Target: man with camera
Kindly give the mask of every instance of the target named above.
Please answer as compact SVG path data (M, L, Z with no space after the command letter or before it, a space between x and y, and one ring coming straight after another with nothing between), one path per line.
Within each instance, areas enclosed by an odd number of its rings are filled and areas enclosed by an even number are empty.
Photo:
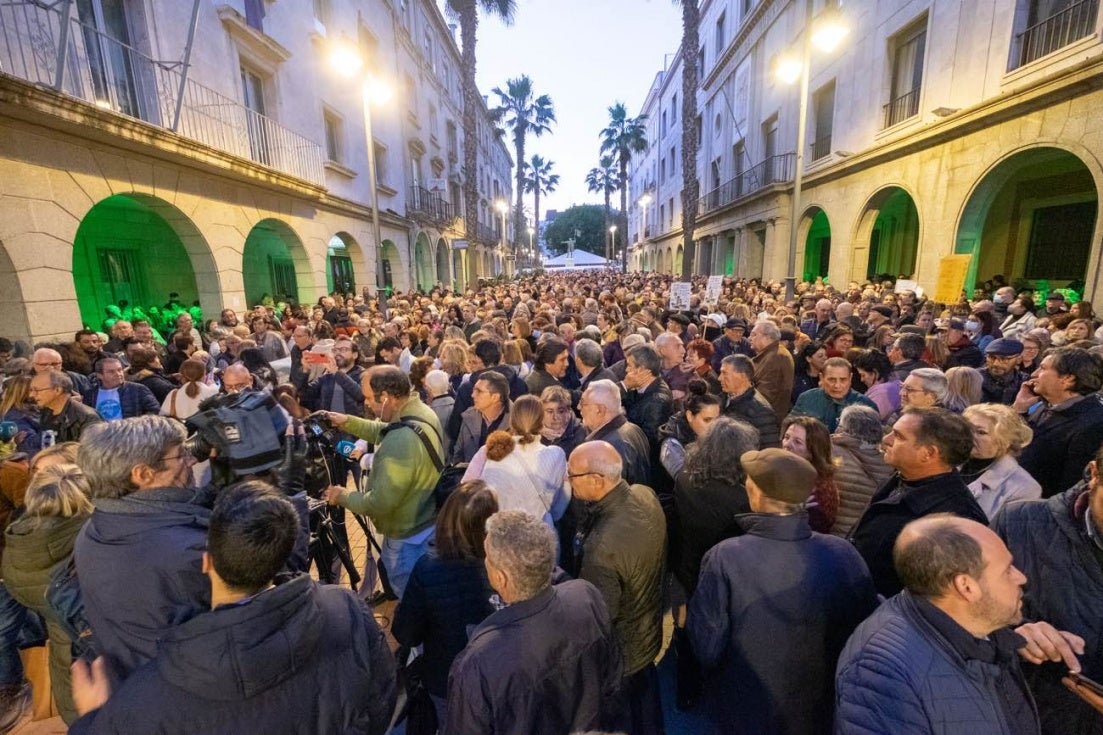
M401 598L414 563L426 552L433 535L435 508L433 491L439 479L443 458L442 430L436 415L412 390L408 377L398 368L391 366L374 366L368 372L364 387L364 403L377 420L366 420L344 413L322 412L329 423L375 445L367 492L350 492L343 486L331 485L326 492L327 501L371 518L377 530L385 537L381 545L381 559L395 594Z
M395 702L394 660L369 608L344 588L319 585L304 574L278 585L273 580L287 562L297 537L298 521L294 507L264 482L243 482L221 492L210 514L205 551L201 552L201 571L210 581L210 610L164 632L155 658L135 671L121 687L111 687L102 661L75 664L73 689L82 717L72 724L72 733L196 732L356 732L380 735L386 731Z
M210 607L210 586L201 571L211 507L217 487L196 488L191 470L196 460L191 444L201 444L204 457L210 454L210 445L221 445L221 439L206 432L200 434L205 442L186 442L186 430L179 422L161 416L142 416L90 427L82 439L78 460L88 479L96 508L75 542L74 553L84 611L114 677L121 680L156 654L158 640L172 627ZM290 495L297 494L302 484L301 456L281 448L273 426L261 446L256 441L259 431L243 417L235 427L223 413L224 433L236 432L244 439L233 446L256 449L253 457L231 456L227 461L239 478L278 467L282 487ZM305 571L305 553L296 554L296 571ZM305 549L306 531L303 527L298 550ZM229 446L216 446L216 453L224 452ZM285 449L293 449L290 438Z

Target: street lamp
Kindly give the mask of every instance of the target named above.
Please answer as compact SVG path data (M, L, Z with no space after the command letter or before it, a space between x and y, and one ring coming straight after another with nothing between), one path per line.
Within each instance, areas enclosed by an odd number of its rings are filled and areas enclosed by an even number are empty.
M531 260L535 258L535 250L533 242L535 231L534 227L528 227L529 241L529 247L530 269L532 266Z
M618 227L614 224L609 227L610 238L609 243L609 248L608 252L611 257L615 253L616 247L615 234Z
M794 176L794 186L791 204L789 249L785 282L785 300L790 301L795 297L796 265L796 255L804 154L812 45L827 53L834 51L848 34L848 30L833 13L824 13L815 29L811 28L813 12L813 0L806 0L806 25L801 60L786 58L779 61L776 71L777 77L786 83L800 82L797 143Z
M330 65L340 76L351 79L361 78L362 84L362 95L368 163L368 174L372 213L373 236L376 249L376 288L377 292L384 287L382 263L382 245L378 198L378 189L371 109L372 104L384 104L391 98L393 90L389 86L365 72L361 72L364 66L364 60L355 45L344 38L334 44L330 51ZM369 252L363 243L361 247L366 263L369 258Z
M496 200L495 207L501 216L502 224L501 230L500 247L502 253L503 261L507 263L507 272L508 270L508 262L504 260L507 254L506 237L506 217L509 211L509 204L504 200Z

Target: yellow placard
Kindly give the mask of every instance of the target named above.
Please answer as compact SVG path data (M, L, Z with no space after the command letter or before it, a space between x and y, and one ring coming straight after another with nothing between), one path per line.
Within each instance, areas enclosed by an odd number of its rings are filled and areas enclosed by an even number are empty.
M939 266L938 277L932 298L935 303L950 304L957 303L961 297L972 256L968 254L956 254L942 257Z

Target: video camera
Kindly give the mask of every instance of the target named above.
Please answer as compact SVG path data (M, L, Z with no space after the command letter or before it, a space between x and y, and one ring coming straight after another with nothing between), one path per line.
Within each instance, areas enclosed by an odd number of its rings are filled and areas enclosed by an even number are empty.
M277 466L283 459L282 437L287 426L287 418L270 394L248 391L243 393L212 396L199 405L200 411L185 421L190 433L183 447L199 461L213 458L220 460L237 476L259 473Z

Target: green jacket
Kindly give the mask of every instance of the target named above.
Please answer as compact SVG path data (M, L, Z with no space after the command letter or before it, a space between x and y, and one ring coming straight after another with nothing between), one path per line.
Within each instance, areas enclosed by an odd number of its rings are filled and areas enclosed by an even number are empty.
M439 458L444 456L441 441L442 430L436 414L417 397L412 396L391 423L350 417L342 429L375 445L375 452L366 493L357 492L346 494L340 502L343 507L371 518L378 531L388 538L404 539L433 524L436 510L433 492L440 475L417 434L411 429L399 426L398 422L407 417L416 417L430 425L425 427Z

